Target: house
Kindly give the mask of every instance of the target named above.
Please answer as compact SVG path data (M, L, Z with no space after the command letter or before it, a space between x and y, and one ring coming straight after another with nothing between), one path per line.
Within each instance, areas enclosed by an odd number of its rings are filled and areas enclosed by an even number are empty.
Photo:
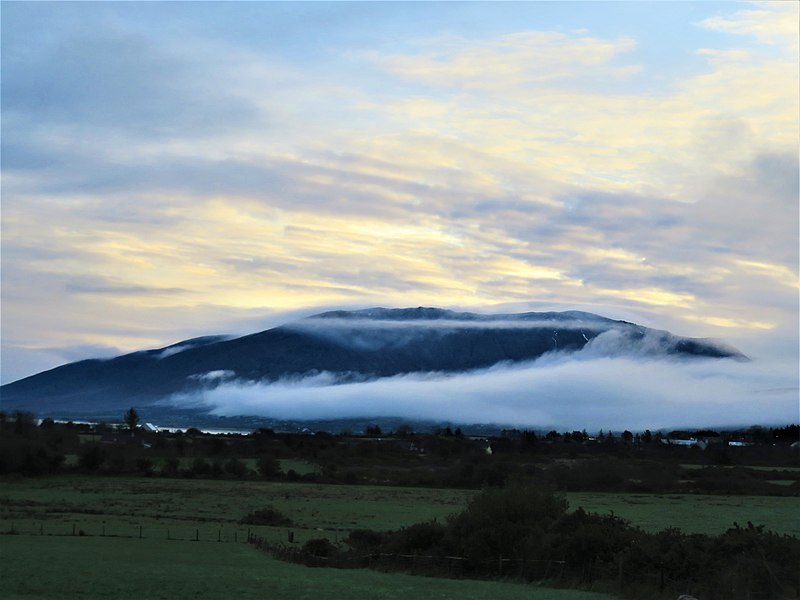
M695 438L677 439L666 439L662 438L661 441L662 444L678 446L697 447L703 450L707 449L707 442L703 440Z

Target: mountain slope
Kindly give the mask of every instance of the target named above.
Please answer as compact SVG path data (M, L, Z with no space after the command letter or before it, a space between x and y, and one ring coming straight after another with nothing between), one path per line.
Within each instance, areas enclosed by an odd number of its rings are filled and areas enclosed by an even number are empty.
M578 311L488 315L419 307L411 309L375 309L327 312L293 323L238 338L215 336L192 339L164 348L132 353L108 360L86 360L69 364L0 387L2 410L28 409L41 414L115 414L123 407L148 405L177 393L189 393L218 385L224 381L270 381L328 371L350 380L376 378L416 372L462 372L506 362L533 360L549 352L593 352L603 355L635 355L728 358L744 358L740 353L702 340L680 337L628 323Z

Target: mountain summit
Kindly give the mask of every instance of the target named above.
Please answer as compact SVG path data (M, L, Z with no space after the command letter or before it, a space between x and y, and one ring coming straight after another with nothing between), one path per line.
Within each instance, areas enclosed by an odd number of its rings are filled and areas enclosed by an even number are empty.
M599 356L628 356L745 359L741 353L705 340L681 337L633 324L579 311L506 314L477 314L424 307L399 309L377 308L355 311L330 311L254 334L239 337L211 336L191 339L159 349L140 351L110 359L91 359L64 365L0 387L3 410L28 410L42 415L96 418L102 415L116 416L128 406L151 406L176 394L186 395L232 382L270 382L326 372L340 381L360 381L410 373L460 373L504 363L531 361L549 353L580 353Z

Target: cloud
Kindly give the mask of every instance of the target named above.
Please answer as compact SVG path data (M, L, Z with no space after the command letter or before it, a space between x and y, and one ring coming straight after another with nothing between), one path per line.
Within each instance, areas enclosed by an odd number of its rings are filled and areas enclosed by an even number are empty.
M228 370L217 370L191 376L192 379L208 384L213 384L227 380L229 380L235 376L235 372ZM159 358L164 358L164 355L159 355Z
M187 290L179 288L155 287L148 287L137 285L125 285L118 282L112 278L92 277L78 277L71 278L66 282L64 287L67 292L79 294L137 296L167 295L184 294Z
M5 7L3 23L3 331L19 348L98 344L130 349L226 330L228 315L288 310L300 307L390 304L486 307L502 303L597 306L596 312L632 311L687 335L734 334L751 327L770 333L796 322L798 81L795 2L700 9L707 17L677 47L663 44L667 36L644 39L624 18L612 32L588 22L583 32L542 19L486 19L478 3L468 11L488 26L473 30L435 5L413 9L437 16L429 20L387 6L274 10L273 6L240 5L198 12L184 5L16 4ZM350 35L368 20L375 29ZM325 31L307 28L325 21ZM335 12L336 28L325 20Z
M495 39L481 40L447 37L421 44L422 48L415 54L379 55L375 53L367 55L371 60L401 77L421 81L433 86L450 86L497 91L515 87L587 75L592 71L601 70L604 75L623 77L638 70L638 66L611 67L607 64L619 54L632 50L636 44L633 39L624 37L614 40L570 36L564 33L541 31L522 31L499 36ZM424 112L436 115L441 114L429 103Z
M197 395L173 397L168 404L204 408L217 415L256 415L278 419L316 419L398 417L406 419L465 423L492 422L500 425L539 428L631 429L769 424L797 422L798 379L788 365L744 363L723 360L671 361L598 357L577 359L552 355L535 363L510 367L501 365L468 374L448 376L434 373L402 376L366 382L338 383L338 378L326 372L302 379L265 384L228 383Z
M743 9L725 16L719 15L705 19L697 25L708 29L738 35L754 36L761 43L770 45L779 44L785 45L789 49L798 52L798 29L797 25L800 12L796 3L790 2L750 2L751 8Z
M37 122L25 121L26 128L37 129L44 124L66 127L71 130L86 128L99 128L138 132L138 136L196 136L223 132L227 128L251 125L262 117L256 105L234 93L226 92L230 87L223 65L215 64L210 49L194 44L194 52L186 52L187 45L166 44L159 40L111 26L91 33L85 30L76 36L51 37L51 41L23 52L14 47L4 59L3 112L18 120L35 113Z

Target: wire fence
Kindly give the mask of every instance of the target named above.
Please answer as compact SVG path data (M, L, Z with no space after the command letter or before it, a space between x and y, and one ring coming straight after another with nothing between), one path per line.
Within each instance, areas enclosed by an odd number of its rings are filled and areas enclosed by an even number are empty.
M248 528L202 527L181 525L143 524L135 523L125 524L115 523L111 524L99 523L49 523L21 524L10 523L6 529L0 531L0 535L51 536L100 537L178 541L216 542L223 543L247 543L252 531Z
M477 561L463 556L440 556L413 554L385 553L356 554L350 553L336 553L330 556L319 556L304 551L298 547L274 542L252 533L248 539L251 544L281 560L299 563L312 567L351 568L369 568L379 570L402 570L420 574L443 575L454 578L469 577L477 573L488 573L500 579L524 580L530 582L554 582L560 580L567 562L559 560L530 560L503 558L481 561Z

